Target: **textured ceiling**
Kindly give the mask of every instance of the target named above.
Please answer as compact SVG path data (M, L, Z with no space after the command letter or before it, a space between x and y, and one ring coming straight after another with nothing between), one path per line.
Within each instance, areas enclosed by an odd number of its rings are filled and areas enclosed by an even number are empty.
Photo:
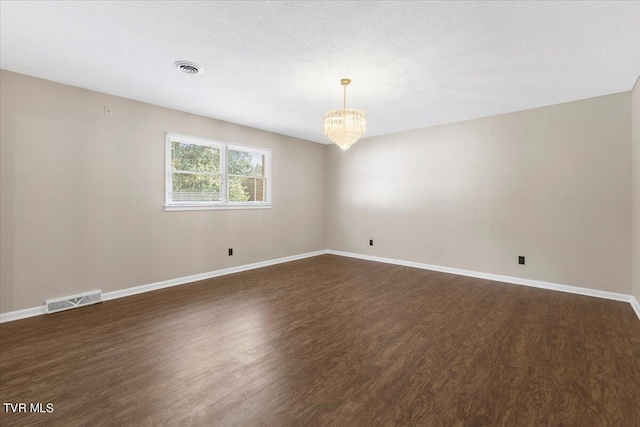
M640 2L166 2L0 2L0 68L319 142L329 142L321 131L324 111L341 106L340 78L349 76L348 105L366 111L371 136L464 120L630 90L640 72ZM183 58L203 65L205 73L194 77L178 72L171 64Z

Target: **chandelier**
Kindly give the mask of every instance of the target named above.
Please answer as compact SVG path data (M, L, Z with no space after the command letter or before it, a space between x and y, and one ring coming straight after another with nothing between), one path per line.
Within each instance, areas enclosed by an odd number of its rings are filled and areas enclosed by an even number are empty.
M345 151L366 133L366 117L363 111L356 109L346 109L346 87L352 80L345 78L340 80L344 89L343 102L343 108L331 110L326 113L324 117L324 133L337 145Z

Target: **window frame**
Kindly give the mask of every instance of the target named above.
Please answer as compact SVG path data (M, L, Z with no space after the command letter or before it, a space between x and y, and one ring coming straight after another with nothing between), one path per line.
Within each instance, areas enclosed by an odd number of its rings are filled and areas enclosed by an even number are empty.
M165 132L165 211L210 210L253 209L268 209L272 208L271 195L271 149L260 147L244 145L211 139L191 136L172 132ZM206 201L172 201L170 194L173 188L172 147L172 141L177 141L185 143L212 147L220 149L220 165L221 187L220 191L223 196L223 200L214 202ZM265 202L247 202L229 201L229 175L227 167L227 155L229 150L257 153L264 155L264 175L261 179L265 180Z

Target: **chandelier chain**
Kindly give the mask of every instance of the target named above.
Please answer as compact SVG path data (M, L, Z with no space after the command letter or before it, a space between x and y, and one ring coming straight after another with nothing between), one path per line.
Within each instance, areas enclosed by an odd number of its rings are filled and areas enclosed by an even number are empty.
M343 85L343 109L346 109L346 85Z

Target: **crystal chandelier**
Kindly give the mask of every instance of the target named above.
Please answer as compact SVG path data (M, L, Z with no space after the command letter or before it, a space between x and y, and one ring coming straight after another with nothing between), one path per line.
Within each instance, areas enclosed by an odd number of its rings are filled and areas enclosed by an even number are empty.
M343 108L331 110L326 113L324 119L324 133L337 145L345 151L366 133L366 117L363 111L356 109L346 109L346 87L352 80L345 78L340 80L344 88L343 103Z

